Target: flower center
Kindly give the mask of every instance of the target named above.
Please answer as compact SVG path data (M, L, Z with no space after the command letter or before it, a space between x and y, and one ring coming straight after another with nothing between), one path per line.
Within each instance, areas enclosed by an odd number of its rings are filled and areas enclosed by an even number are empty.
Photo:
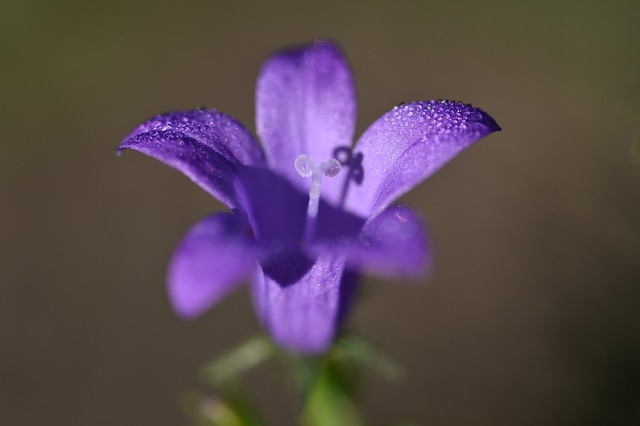
M309 156L303 154L296 158L294 164L296 170L301 177L311 177L312 180L309 195L309 199L304 234L304 242L309 243L313 237L314 230L319 207L320 195L320 187L323 175L330 178L338 175L341 169L341 164L337 159L332 158L327 161L323 162L318 166Z

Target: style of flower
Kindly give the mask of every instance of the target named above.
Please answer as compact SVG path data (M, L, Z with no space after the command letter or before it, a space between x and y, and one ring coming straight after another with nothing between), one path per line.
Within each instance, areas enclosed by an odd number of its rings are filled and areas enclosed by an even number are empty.
M210 108L159 115L136 128L118 148L139 151L177 169L232 210L206 217L189 230L173 254L168 271L168 292L175 311L183 318L195 318L249 278L257 316L277 344L296 353L314 354L328 349L348 310L361 272L392 278L415 277L425 272L431 261L431 246L421 221L410 208L390 205L395 199L431 175L468 146L500 128L488 114L472 106L450 101L411 102L396 106L371 125L351 150L356 118L356 97L351 71L339 48L330 42L318 40L306 46L279 52L268 58L258 77L256 97L257 131L263 151L249 131L230 116Z

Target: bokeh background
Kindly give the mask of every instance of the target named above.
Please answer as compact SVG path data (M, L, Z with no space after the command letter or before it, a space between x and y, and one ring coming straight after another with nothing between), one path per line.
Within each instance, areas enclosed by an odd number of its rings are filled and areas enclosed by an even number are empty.
M402 101L443 98L475 103L495 117L503 129L470 149L403 199L425 214L438 250L434 275L419 285L368 280L348 325L379 343L409 371L406 381L398 386L370 378L362 398L370 425L385 425L403 418L425 425L640 425L640 164L632 148L640 133L640 3L634 0L592 1L456 1L251 2L194 1L172 2L1 0L0 13L0 425L188 425L179 401L186 390L198 388L197 368L208 359L260 331L246 290L240 291L196 322L183 323L172 314L164 290L165 266L172 250L191 223L223 207L177 172L134 152L116 158L115 147L134 126L156 113L205 105L230 113L254 130L254 84L261 61L272 51L323 36L341 43L355 71L359 100L358 133L389 108ZM272 425L293 424L279 375L266 369L250 375L249 386Z

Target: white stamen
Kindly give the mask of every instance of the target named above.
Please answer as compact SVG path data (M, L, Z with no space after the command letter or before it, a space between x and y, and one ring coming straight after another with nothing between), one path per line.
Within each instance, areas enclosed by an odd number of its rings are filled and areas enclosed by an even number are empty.
M311 177L312 179L309 197L307 216L305 225L304 238L305 243L309 243L312 239L319 207L320 193L320 187L323 175L330 178L338 175L341 169L341 163L334 158L321 163L319 167L316 164L309 156L303 154L297 157L294 162L295 169L301 177Z

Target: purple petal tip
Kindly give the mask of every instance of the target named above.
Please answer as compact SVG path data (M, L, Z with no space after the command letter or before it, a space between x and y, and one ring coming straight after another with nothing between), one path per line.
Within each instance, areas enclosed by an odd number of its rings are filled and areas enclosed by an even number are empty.
M479 110L481 111L483 115L483 119L480 121L486 126L490 129L490 132L497 132L502 130L502 129L493 118L483 111Z

